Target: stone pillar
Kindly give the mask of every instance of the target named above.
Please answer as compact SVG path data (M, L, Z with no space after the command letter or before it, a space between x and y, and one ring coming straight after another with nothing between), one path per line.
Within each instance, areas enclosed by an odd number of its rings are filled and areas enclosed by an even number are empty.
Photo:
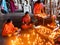
M50 0L50 18L52 15L52 2L51 4L52 0Z
M45 11L46 13L46 8L47 0L44 0L45 7Z

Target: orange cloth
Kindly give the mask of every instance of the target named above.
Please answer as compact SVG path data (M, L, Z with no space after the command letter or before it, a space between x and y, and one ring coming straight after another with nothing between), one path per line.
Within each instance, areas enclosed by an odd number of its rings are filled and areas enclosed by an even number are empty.
M8 34L12 34L17 30L19 29L17 27L16 29L12 23L8 23L10 24L5 24L2 30L2 36L7 36Z
M23 29L27 29L32 28L33 25L32 24L26 25L28 24L25 24L20 27Z
M31 16L30 18L29 14L25 15L22 19L22 22L27 23L29 23L31 20Z
M51 22L53 23L49 24L48 23L48 27L53 28L53 30L56 26L56 23Z
M33 9L34 15L36 14L40 14L42 9L43 9L44 5L43 7L43 3L36 3L34 6L34 11Z

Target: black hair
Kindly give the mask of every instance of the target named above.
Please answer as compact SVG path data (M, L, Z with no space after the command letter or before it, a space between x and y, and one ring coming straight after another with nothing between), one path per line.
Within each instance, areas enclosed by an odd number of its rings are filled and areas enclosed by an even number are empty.
M42 3L40 2L42 1L38 0L34 3Z
M27 14L29 14L29 12L24 13Z
M10 23L12 20L11 19L7 19L6 23Z

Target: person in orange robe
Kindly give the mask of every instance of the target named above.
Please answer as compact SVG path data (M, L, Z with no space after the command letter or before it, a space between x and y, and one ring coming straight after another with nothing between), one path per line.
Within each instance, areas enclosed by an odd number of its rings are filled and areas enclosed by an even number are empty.
M2 30L2 36L11 36L14 32L18 30L18 28L16 27L14 27L13 23L12 25L12 20L8 19L6 23L4 23Z
M57 27L57 25L55 21L56 19L56 15L52 15L51 18L52 18L52 22L49 24L47 24L47 26L53 29Z
M31 18L28 12L26 12L24 16L22 18L22 23L21 28L24 29L28 29L32 27Z
M44 7L43 3L39 2L41 1L39 0L37 2L36 1L34 5L33 12L35 17L39 16L40 17L42 13L43 15L44 11Z
M35 2L33 9L34 17L37 21L38 23L36 24L41 25L39 24L44 25L43 22L43 18L44 20L47 16L47 15L44 11L44 4L39 1L41 0L39 0Z

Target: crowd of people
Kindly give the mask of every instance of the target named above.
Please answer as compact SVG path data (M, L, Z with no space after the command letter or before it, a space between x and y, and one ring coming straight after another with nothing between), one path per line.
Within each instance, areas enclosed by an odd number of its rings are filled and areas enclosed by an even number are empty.
M16 11L15 10L18 8L15 6L15 4L13 0L1 0L0 6L1 10L1 13L6 14L10 12L11 10L12 13Z

